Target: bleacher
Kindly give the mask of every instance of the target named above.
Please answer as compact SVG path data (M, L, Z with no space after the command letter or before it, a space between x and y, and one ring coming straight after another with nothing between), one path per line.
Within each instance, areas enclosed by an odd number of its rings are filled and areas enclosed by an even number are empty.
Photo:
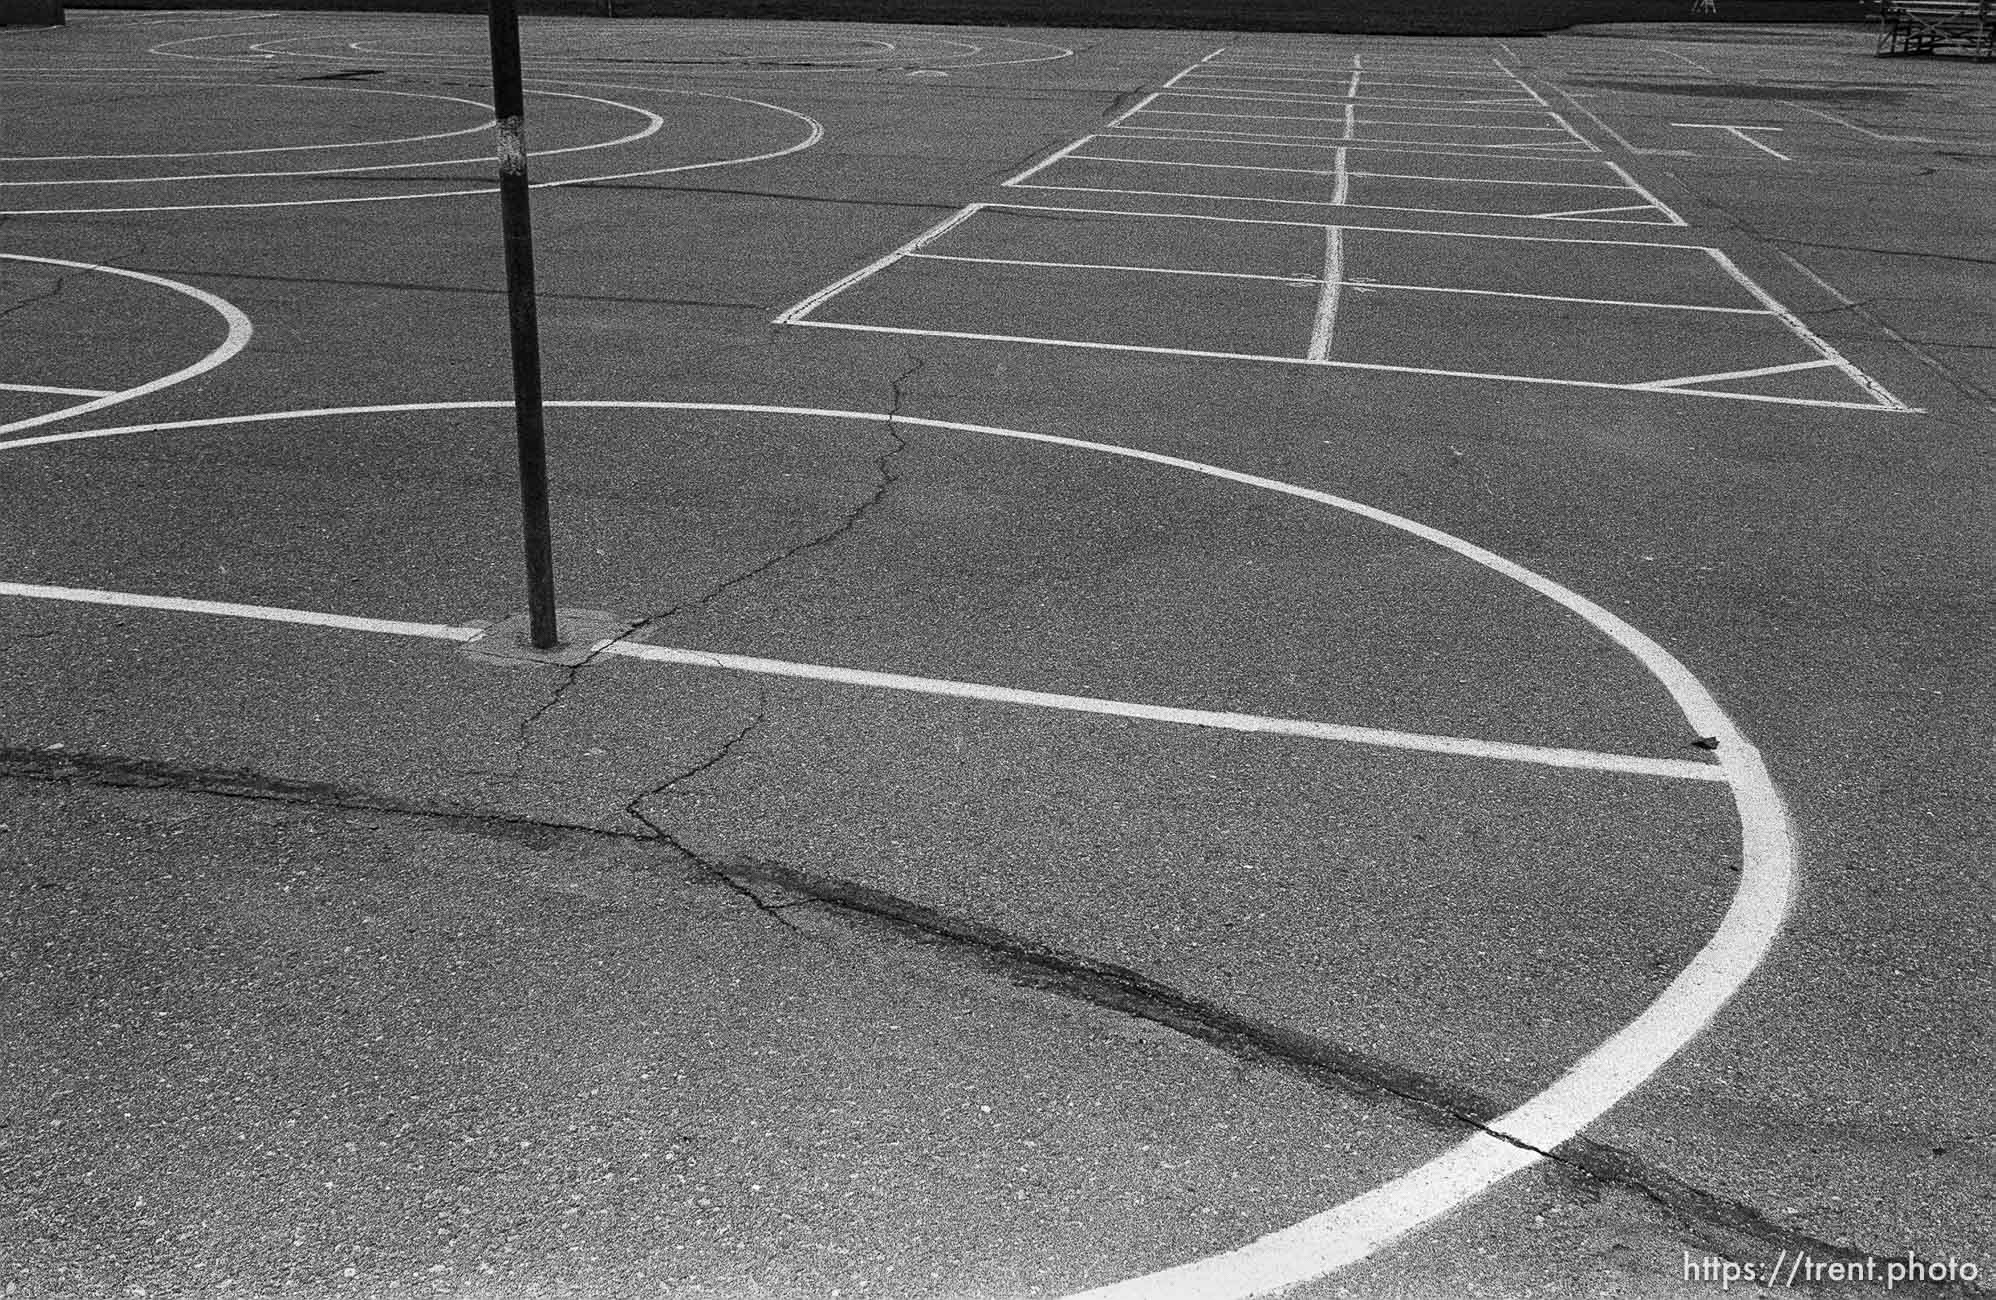
M1996 58L1996 0L1879 0L1880 30L1877 51L1880 56L1936 53L1942 50L1965 50L1980 59Z

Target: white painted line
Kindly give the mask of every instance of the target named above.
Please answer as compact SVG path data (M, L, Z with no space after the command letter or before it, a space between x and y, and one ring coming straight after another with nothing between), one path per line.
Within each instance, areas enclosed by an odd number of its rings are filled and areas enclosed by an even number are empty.
M801 121L808 129L803 139L784 147L755 154L690 163L535 182L530 188L537 189L572 187L742 165L772 160L814 147L825 137L823 124L803 113L780 105L720 92L682 90L617 82L596 82L531 76L530 81L719 99L763 108ZM335 198L129 206L0 210L0 217L26 215L32 216L147 213L224 210L245 210L390 202L489 195L497 192L497 185L411 193L376 194ZM549 150L536 153L540 156L574 150Z
M1266 1294L1350 1262L1452 1210L1571 1138L1645 1082L1704 1030L1764 960L1792 905L1796 885L1793 840L1785 806L1757 751L1691 672L1660 645L1610 611L1537 573L1465 540L1382 510L1308 488L1139 449L997 428L896 416L897 423L1026 440L1127 457L1314 501L1410 533L1520 584L1585 621L1637 659L1663 685L1696 734L1718 740L1715 756L1733 793L1741 828L1741 881L1715 935L1641 1015L1577 1062L1546 1089L1493 1123L1492 1129L1510 1142L1482 1134L1368 1195L1225 1255L1089 1292L1095 1300L1208 1300ZM665 403L552 403L557 406L640 406L822 416L877 422L879 413L721 404Z
M1365 280L1352 280L1353 288L1364 291L1383 290L1513 298L1535 301L1565 302L1579 304L1720 314L1763 316L1776 314L1764 308L1752 307L1733 307L1660 301L1634 300L1568 295L1547 294L1449 286L1439 286Z
M1383 179L1405 179L1442 184L1518 186L1567 189L1584 188L1617 191L1627 188L1618 184L1564 180L1528 180L1524 179L1385 172L1360 169L1353 171L1352 175ZM1587 166L1612 166L1606 163L1589 160L1576 165ZM1380 152L1372 149L1362 149L1358 152Z
M395 172L487 162L485 155L370 165L347 165L327 168L272 171L223 172L135 177L0 181L0 187L42 188L117 185L166 185L191 182L358 175L381 172ZM533 150L533 156L539 158L618 147L638 142L660 132L665 124L662 116L632 105L585 95L542 90L527 90L526 94L584 101L627 110L646 119L646 125L615 139L588 144Z
M1263 274L1129 264L1041 260L940 254L915 252L899 255L908 260L1030 267L1052 269L1121 272L1235 279L1281 283L1295 285L1317 285L1323 283L1317 276Z
M1348 140L1358 128L1412 127L1430 131L1493 131L1544 134L1571 134L1560 127L1527 126L1511 123L1426 122L1379 118L1360 119L1357 115L1358 101L1342 101L1345 106L1343 113L1335 117L1283 114L1222 113L1163 107L1144 109L1142 115L1150 117L1184 117L1222 119L1344 123ZM1198 128L1135 128L1119 123L1121 129L1179 130L1240 136L1272 136L1276 138L1311 139L1328 138L1305 131L1258 131L1250 129ZM1467 141L1457 142L1441 141L1437 143L1460 143L1469 147L1490 147ZM1564 147L1549 145L1529 144L1524 147Z
M603 653L658 662L839 683L849 685L1262 734L1278 735L1577 769L1605 771L1712 782L1728 779L1716 763L1521 745L1237 713L1158 706L957 681L619 641L603 643L593 649Z
M967 206L959 212L884 256L811 295L779 314L772 322L778 324L793 323L835 295L888 267L903 257L915 252L990 205L979 203Z
M1022 185L1027 179L1064 158L1071 156L1074 152L1096 136L1086 135L1061 148L1039 162L1028 166L1025 170L999 183L1005 187L1017 187Z
M1346 168L1345 175L1377 179L1403 179L1443 184L1520 186L1564 189L1585 188L1618 191L1626 189L1624 185L1599 182L1528 180L1504 178L1438 175L1422 173L1402 173ZM1074 153L1067 156L1077 161L1097 161L1132 165L1330 176L1339 174L1339 168L1280 167L1267 165L1202 162L1178 159L1144 158ZM1340 158L1350 153L1399 152L1358 146L1348 147L1340 143L1335 146L1335 155ZM1099 139L1129 138L1121 137L1088 136L1076 145ZM1613 166L1605 161L1599 163L1589 160L1584 166Z
M1639 220L1602 215L1576 215L1449 208L1430 205L1351 203L1348 196L1348 181L1342 176L1333 197L1321 199L1281 198L1207 191L1185 191L1127 186L1087 186L1046 181L1024 183L1006 182L1014 188L1111 195L1186 198L1228 203L1275 204L1285 206L1349 206L1379 211L1432 213L1440 215L1465 215L1510 220L1555 220L1654 226L1667 224L1658 220ZM1587 210L1603 213L1618 211L1648 211L1647 204L1626 208ZM1163 166L1198 166L1194 164L1159 163ZM1141 161L1118 159L1095 159L1108 162Z
M1351 172L1348 166L1349 149L1339 148L1334 155L1334 182L1331 202L1335 205L1346 205L1349 200Z
M1850 362L1836 349L1738 267L1728 255L1717 249L1709 249L1711 256L1731 276L1777 315L1788 328L1835 365L1854 383L1871 395L1882 408L1909 413L1913 410L1890 392L1883 385Z
M1635 179L1633 175L1619 164L1605 158L1601 163L1612 170L1624 183L1664 216L1670 224L1678 226L1688 226L1688 222L1673 209Z
M478 638L486 629L475 626L453 626L352 616L304 610L113 591L0 581L0 595L247 619L338 629L465 642Z
M1711 68L1702 63L1691 59L1675 51L1668 48L1661 42L1650 43L1662 53L1677 60L1694 71L1704 75L1714 75Z
M1328 224L1324 228L1326 245L1323 276L1310 339L1305 355L1307 359L1321 362L1327 357L1334 330L1344 279L1344 244L1342 228Z
M1634 144L1614 129L1570 92L1559 86L1553 86L1554 90L1564 98L1576 109L1584 114L1605 134L1628 152L1640 155L1686 157L1696 156L1691 150L1661 149L1639 146Z
M1379 136L1290 134L1175 126L1143 126L1126 123L1117 125L1117 131L1149 133L1139 138L1175 139L1207 143L1229 143L1260 146L1283 146L1330 147L1341 144L1394 148L1398 152L1431 152L1461 156L1497 156L1527 150L1548 153L1571 154L1592 151L1592 145L1573 141L1482 143L1458 139L1426 140ZM1448 125L1399 123L1370 125L1418 126L1430 130L1450 130ZM1489 150L1497 153L1466 154L1460 150ZM1535 156L1532 161L1556 161Z
M1766 310L1734 309L1741 314L1772 314L1833 362L1876 400L1872 402L1845 402L1699 389L1660 389L1639 383L1621 383L1438 368L1055 338L1035 335L948 330L809 319L810 314L838 293L891 266L982 211L1045 212L1062 216L1101 215L1155 221L1197 221L1322 229L1321 223L1003 203L972 203L914 239L782 312L772 323L899 335L1033 344L1166 355L1320 365L1365 370L1625 391L1672 392L1724 399L1847 409L1912 411L1845 360L1735 266L1720 250L1702 246L1643 241L1500 235L1383 227L1367 229L1429 237L1664 249L1710 257ZM1712 311L1692 304L1664 304L1600 300L1613 305ZM1495 291L1482 291L1498 296L1541 297ZM1450 291L1422 286L1396 286L1421 291ZM1165 272L1172 268L1127 268ZM1552 295L1541 295L1548 300L1571 300Z
M1590 139L1586 137L1575 129L1565 116L1548 108L1547 114L1566 132L1575 140L1583 144L1590 150L1598 152L1598 146Z
M1107 130L1115 127L1159 98L1163 92L1153 92L1142 97L1121 113L1110 119L1105 123L1102 129Z
M1971 384L1967 384L1943 362L1870 313L1805 264L1784 251L1776 250L1778 256L1821 288L1846 308L1854 309L1858 315L1952 385L1966 390L1978 398L1987 409L1996 410L1996 404L1988 401L1988 394Z
M488 120L469 127L448 131L380 140L171 153L129 154L0 156L0 163L92 161L158 160L385 147L460 137L491 130L493 124ZM270 83L251 87L257 89L282 89L384 95L459 103L491 113L491 105L475 100L447 95L392 90L376 87L351 86L303 85L292 83Z
M224 340L204 357L178 370L131 388L99 394L82 403L0 425L1 435L89 413L143 397L189 380L226 362L246 347L254 330L248 317L231 303L211 293L171 279L105 265L0 252L0 259L45 265L118 276L166 288L203 303L222 316L227 328Z
M1232 163L1195 162L1186 160L1133 158L1110 155L1077 154L1068 155L1075 161L1092 161L1141 166L1197 168L1211 170L1242 171L1333 177L1339 174L1339 168L1281 167ZM1349 152L1340 145L1335 152L1338 157ZM1081 143L1102 137L1086 137Z
M1048 213L1056 219L1074 214L1137 218L1146 221L1184 221L1225 224L1281 226L1315 231L1322 223L1271 218L1250 218L1174 212L1150 212L1121 209L1101 209L1008 202L975 202L905 248L912 248L977 212L986 210ZM1657 249L1687 254L1719 255L1719 250L1707 246L1646 240L1537 235L1519 235L1393 227L1367 227L1385 233L1409 234L1427 237L1544 244Z
M1330 86L1346 79L1341 75L1334 77L1268 76L1228 72L1216 72L1209 68L1200 70L1188 70L1187 75L1200 80L1219 82L1297 82L1311 85ZM1368 84L1466 91L1493 90L1496 86L1478 86L1394 80L1390 73Z
M1772 126L1745 126L1725 124L1695 123L1679 123L1670 123L1677 127L1696 129L1713 129L1725 131L1757 149L1782 161L1794 161L1789 156L1781 153L1751 136L1749 131L1765 131L1780 132L1784 128Z
M1871 412L1887 410L1918 414L1913 408L1883 406L1877 403L1808 399L1704 389L1647 390L1636 384L1350 361L1313 361L1304 357L1168 347L1035 336L828 321L794 317L781 323L804 327L989 342L1002 342L1215 359L1280 363L1379 372L1630 392L1658 391L1678 395ZM66 436L58 435L46 441L63 441Z
M1595 216L1634 211L1648 211L1653 210L1649 204L1632 205L1565 210L1524 214L1536 219L1565 219ZM1660 222L1647 224L1664 224Z
M1723 783L1730 779L1723 763L1528 745L1230 712L1159 706L966 682L619 641L602 641L591 652L677 664L1195 726L1574 769ZM1118 445L971 424L869 412L728 403L621 401L550 401L551 408L704 411L807 416L877 423L881 421L1066 447L1156 464L1305 499L1358 515L1442 545L1490 568L1477 547L1402 517L1340 497L1199 462ZM378 619L285 608L0 580L0 595L229 617L462 642L477 640L486 628ZM88 431L72 437L109 437L350 415L507 408L504 401L456 401L305 410L167 422Z
M1644 389L1655 390L1681 388L1705 383L1764 376L1823 368L1834 368L1836 362L1820 358L1815 360L1724 372L1717 372L1644 382L1633 386Z
M1499 146L1462 144L1452 148L1443 143L1393 140L1295 139L1268 138L1231 140L1207 134L1188 134L1164 128L1138 128L1118 125L1114 130L1125 134L1102 134L1096 138L1115 140L1170 141L1197 144L1243 144L1261 148L1308 149L1332 149L1349 144L1366 153L1397 153L1428 157L1449 157L1512 161L1567 166L1588 166L1607 165L1604 159L1571 157L1577 150L1565 143L1554 145ZM1497 154L1486 151L1496 148L1520 148L1541 150L1541 155ZM1541 156L1545 153L1561 153L1559 157Z
M1829 112L1787 100L1777 100L1784 106L1807 113L1843 126L1859 134L1879 141L1899 143L1939 144L1944 142L1929 137L1887 134L1873 131L1845 118Z
M62 396L105 397L114 395L118 390L89 389L7 382L0 382L0 391Z

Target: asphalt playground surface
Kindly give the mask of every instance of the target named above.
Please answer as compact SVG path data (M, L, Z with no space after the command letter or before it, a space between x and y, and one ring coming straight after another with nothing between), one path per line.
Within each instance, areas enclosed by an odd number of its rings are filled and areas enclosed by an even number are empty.
M1964 60L1879 61L1861 27L1603 27L1517 40L529 19L528 112L563 657L525 656L506 324L482 21L463 17L81 12L61 31L0 31L0 1278L10 1296L965 1297L1879 1295L1983 1293L1996 1263L1990 760L1996 80Z

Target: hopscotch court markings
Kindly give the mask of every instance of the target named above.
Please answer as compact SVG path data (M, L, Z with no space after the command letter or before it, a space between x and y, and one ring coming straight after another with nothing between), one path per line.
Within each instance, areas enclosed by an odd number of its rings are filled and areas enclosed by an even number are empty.
M1167 87L1146 95L1104 124L1102 130L1161 132L1178 134L1383 144L1412 149L1428 145L1454 149L1599 153L1598 147L1577 132L1565 118L1552 110L1368 101L1343 95L1273 97L1208 90L1177 90ZM1251 112L1222 112L1218 104L1252 105ZM1314 105L1339 110L1322 116L1304 111ZM1232 127L1218 125L1225 118L1252 124ZM1492 121L1499 116L1527 119L1509 122ZM1306 129L1305 122L1322 123L1322 129ZM1518 138L1497 139L1501 131ZM1412 116L1424 113L1438 115L1427 119ZM1190 119L1196 126L1173 119Z
M1294 166L1273 162L1212 161L1190 156L1224 145L1235 158L1257 157L1256 146L1287 147L1295 142L1221 140L1102 132L1082 137L1000 183L1007 188L1354 208L1507 218L1683 226L1685 220L1611 160L1596 159L1545 160L1545 167L1585 168L1588 175L1612 178L1585 181L1478 175L1442 174L1432 151L1329 142L1314 146L1326 152L1328 166ZM1305 197L1242 193L1239 186L1227 189L1225 173L1241 173L1249 180L1273 176L1319 178L1318 191ZM1354 179L1364 188L1374 182L1402 182L1398 189L1434 194L1429 201L1388 202L1392 194L1353 198ZM1175 168L1194 189L1161 188L1155 180ZM1082 184L1079 178L1059 179L1078 170L1109 181L1127 175L1123 184ZM1522 210L1507 210L1493 206L1500 198L1520 202ZM1482 154L1439 154L1443 157L1484 158ZM1613 195L1636 201L1597 202ZM1534 191L1544 196L1539 203L1527 202Z
M1641 241L1477 234L1187 214L981 202L971 204L890 253L806 298L774 318L777 324L836 329L1329 367L1634 392L1667 393L1860 410L1908 411L1906 407L1747 277L1722 250L1703 246ZM895 323L891 316L866 319L866 306L843 319L830 319L826 308L840 296L908 264L955 272L940 291L920 279L911 286L961 311L992 310L977 278L979 266L1044 277L1118 277L1129 293L1147 277L1211 276L1235 281L1317 288L1320 293L1400 294L1412 302L1440 295L1762 321L1787 341L1788 356L1742 358L1747 364L1683 374L1650 375L1610 381L1558 374L1350 359L1332 355L1332 337L1320 314L1292 351L1165 345L1114 338L1115 320L1105 317L1104 337L1085 337L1032 328L1030 316L1007 328ZM1116 236L1109 243L1139 248L1159 235L1169 245L1172 223L1199 223L1209 231L1245 226L1339 242L1335 290L1326 287L1333 277L1315 253L1309 270L1255 263L1244 252L1241 265L1198 268L1129 259L1112 262L1075 259L1057 244L1044 256L992 256L951 252L943 240L954 232L982 235L977 222L1034 212L1105 219ZM1498 269L1534 249L1568 261L1594 250L1602 273L1640 284L1658 256L1702 280L1703 301L1672 301L1628 295L1567 294L1360 276L1349 241L1382 238L1453 241L1452 251L1485 254L1470 264L1502 281ZM1745 391L1720 386L1818 370L1837 373L1859 390L1851 398ZM1638 355L1627 360L1630 368L1656 363ZM1062 242L1080 238L1070 229L1055 232Z

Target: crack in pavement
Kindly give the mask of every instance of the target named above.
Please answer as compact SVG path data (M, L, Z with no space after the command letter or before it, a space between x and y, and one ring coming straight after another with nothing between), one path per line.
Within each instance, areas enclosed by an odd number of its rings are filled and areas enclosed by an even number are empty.
M1582 1190L1614 1189L1641 1196L1701 1245L1730 1259L1754 1258L1760 1249L1802 1252L1817 1260L1862 1265L1863 1260L1904 1257L1907 1250L1834 1243L1779 1224L1744 1202L1698 1187L1630 1151L1580 1136L1547 1151L1492 1132L1489 1126L1510 1106L1461 1084L1359 1052L1327 1039L1232 1011L1132 969L1065 951L871 887L764 860L716 861L694 853L640 805L726 762L765 724L768 702L766 691L753 718L704 760L633 797L624 810L644 831L574 824L462 807L431 805L328 783L46 747L0 746L0 779L69 786L163 790L191 795L306 806L331 812L378 813L551 849L581 839L663 847L794 932L823 945L831 941L802 930L781 912L811 906L856 927L871 927L945 953L958 954L1010 983L1155 1024L1251 1064L1282 1070L1316 1086L1395 1106L1402 1115L1451 1134L1472 1128L1546 1157L1551 1170ZM1970 1283L1905 1285L1908 1295L1970 1297L1988 1294Z
M909 445L895 423L906 402L905 384L925 367L925 360L910 353L910 365L890 380L891 402L883 424L891 445L874 457L871 466L877 482L866 498L854 505L832 529L778 552L750 568L725 579L696 598L640 617L622 632L597 647L574 665L564 666L564 676L544 702L523 718L516 729L516 760L523 759L533 726L563 701L585 671L609 655L612 647L624 643L690 609L703 609L730 592L800 554L829 546L858 527L902 479L892 463Z
M651 834L639 838L665 844L687 862L745 899L760 912L801 937L821 942L800 929L753 888L686 845L668 826L656 820L644 811L643 806L647 801L660 798L729 759L766 721L769 703L769 691L761 690L755 713L742 728L726 740L706 759L636 794L623 806L624 813L647 829Z
M844 518L828 531L790 547L725 580L692 601L684 602L645 620L635 631L670 619L693 607L703 609L727 594L801 554L829 546L857 528L902 478L891 464L909 445L894 422L902 412L906 397L904 384L926 366L925 360L910 354L910 366L890 381L892 399L883 424L891 445L872 459L871 467L877 481L868 496L850 509Z
M74 269L47 268L56 270L52 285L47 292L26 297L0 310L0 319L4 319L18 311L53 300L61 295L70 278L77 273ZM32 267L44 267L45 264L36 263L14 264Z

